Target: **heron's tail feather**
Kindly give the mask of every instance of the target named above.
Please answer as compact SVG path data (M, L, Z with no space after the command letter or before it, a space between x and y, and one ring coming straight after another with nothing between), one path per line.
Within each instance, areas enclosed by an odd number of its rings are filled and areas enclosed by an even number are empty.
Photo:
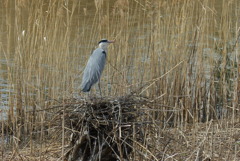
M81 90L84 92L89 92L91 88L88 89L84 88Z
M82 84L81 86L81 90L84 92L89 92L91 88L91 86L88 82L87 84Z

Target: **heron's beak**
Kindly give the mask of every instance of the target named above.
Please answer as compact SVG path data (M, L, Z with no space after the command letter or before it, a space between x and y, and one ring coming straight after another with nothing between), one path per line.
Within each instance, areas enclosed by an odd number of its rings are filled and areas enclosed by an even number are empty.
M108 40L108 43L114 43L116 41L114 40Z

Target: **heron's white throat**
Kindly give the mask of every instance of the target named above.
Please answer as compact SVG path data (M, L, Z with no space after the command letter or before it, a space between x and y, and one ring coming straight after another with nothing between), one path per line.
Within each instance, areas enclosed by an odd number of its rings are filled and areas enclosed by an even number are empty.
M104 42L103 42L99 44L99 48L100 48L107 52L107 48L109 44L110 43Z

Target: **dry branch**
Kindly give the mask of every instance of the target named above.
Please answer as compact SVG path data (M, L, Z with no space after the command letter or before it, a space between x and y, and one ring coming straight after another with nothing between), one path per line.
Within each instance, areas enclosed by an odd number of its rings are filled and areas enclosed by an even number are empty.
M133 147L133 135L135 138L139 138L139 123L137 126L137 118L141 115L135 107L143 103L140 100L132 97L121 97L113 100L109 99L95 99L87 102L83 101L78 103L70 103L73 106L63 105L69 107L64 110L65 115L64 117L66 121L65 124L67 131L70 137L70 141L67 152L65 156L66 160L81 160L85 161L92 160L111 161L127 159L128 160ZM135 129L133 134L133 124ZM60 113L62 116L63 112ZM60 123L60 119L58 122Z

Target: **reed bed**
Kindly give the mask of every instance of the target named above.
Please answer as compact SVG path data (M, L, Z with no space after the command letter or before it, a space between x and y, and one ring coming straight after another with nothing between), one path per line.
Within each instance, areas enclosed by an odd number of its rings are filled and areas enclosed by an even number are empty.
M180 1L148 0L122 0L108 1L96 0L91 2L74 0L42 1L31 1L27 0L15 1L2 0L1 4L0 31L1 38L0 49L3 62L0 67L5 74L1 74L5 82L0 91L6 109L2 109L1 134L2 147L0 148L3 160L25 159L32 160L60 160L64 158L69 139L68 121L65 116L72 113L65 110L67 104L73 108L73 102L82 107L88 96L80 91L79 87L84 66L89 56L99 40L103 38L116 39L115 43L109 47L107 64L101 79L102 92L104 97L102 101L108 103L118 98L132 97L134 104L126 107L144 111L144 115L140 117L145 124L140 127L144 130L141 143L137 137L136 131L132 131L132 148L129 160L191 160L195 159L230 160L239 160L238 138L239 128L239 106L238 96L239 92L238 77L239 73L238 48L240 32L238 17L240 16L240 1L214 0L197 1L185 0ZM93 89L90 94L98 97L98 90ZM57 117L61 117L56 122L52 119ZM95 105L99 103L87 101ZM71 116L76 119L81 116Z

